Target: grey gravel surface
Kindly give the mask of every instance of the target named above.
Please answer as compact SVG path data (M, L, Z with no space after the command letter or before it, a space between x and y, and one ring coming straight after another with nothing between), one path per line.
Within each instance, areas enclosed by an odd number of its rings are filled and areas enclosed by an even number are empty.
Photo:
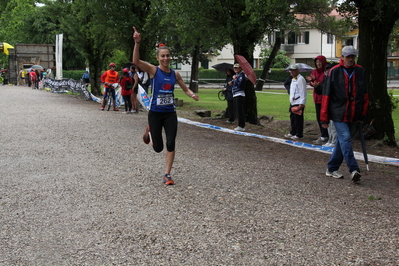
M370 164L371 171L364 175L360 185L353 185L344 167L345 179L337 180L325 176L325 165L328 155L254 138L228 134L179 123L176 158L172 174L176 185L165 187L160 180L164 170L164 153L158 154L142 142L142 134L146 125L146 112L128 116L120 112L100 111L97 103L85 101L75 97L14 86L0 86L0 123L0 265L399 265L399 168L392 166Z

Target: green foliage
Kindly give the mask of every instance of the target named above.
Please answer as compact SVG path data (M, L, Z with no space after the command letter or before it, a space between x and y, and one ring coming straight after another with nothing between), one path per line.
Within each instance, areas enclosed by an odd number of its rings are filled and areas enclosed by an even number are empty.
M285 57L286 51L280 49L274 59L271 67L274 68L284 68L290 65L290 60L286 55ZM266 48L261 51L260 56L262 58L260 64L263 66L267 60L271 53L272 49L270 49Z

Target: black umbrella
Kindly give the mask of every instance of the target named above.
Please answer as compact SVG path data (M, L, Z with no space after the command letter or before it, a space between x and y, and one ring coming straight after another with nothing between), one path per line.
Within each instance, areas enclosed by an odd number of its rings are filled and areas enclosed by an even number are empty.
M126 68L130 69L131 66L134 65L133 62L129 62L124 64L123 63L122 68Z
M222 62L224 63L220 63L212 66L212 68L213 68L220 72L224 74L226 74L226 70L228 69L232 69L230 70L234 71L233 64L229 63L228 63Z
M369 171L368 161L368 157L366 147L365 139L363 133L362 124L359 124L358 126L360 138L363 154L366 165L367 172L368 171Z

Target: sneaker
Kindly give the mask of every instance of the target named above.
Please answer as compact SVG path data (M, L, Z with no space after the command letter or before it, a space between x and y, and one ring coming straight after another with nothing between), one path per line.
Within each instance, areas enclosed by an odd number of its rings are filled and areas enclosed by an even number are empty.
M126 111L124 111L123 114L128 114L128 112Z
M303 137L302 137L295 136L291 137L291 139L296 140L302 139Z
M115 107L113 110L114 111L119 111L119 109Z
M245 128L243 128L239 126L233 129L236 131L241 131L241 132L245 131Z
M352 180L354 183L359 182L361 179L361 175L359 171L355 170L351 173Z
M326 142L326 138L322 137L318 138L317 140L313 141L313 143L318 145L322 144Z
M131 113L136 113L136 110L131 110Z
M143 135L143 140L145 144L149 144L151 139L150 138L150 128L151 127L147 126L144 134Z
M294 136L291 134L287 134L283 136L286 138L292 138Z
M174 181L172 180L170 175L169 174L165 174L163 178L163 183L166 185L174 185Z
M226 123L230 124L234 123L234 121L226 120Z
M337 179L343 178L343 175L337 171L330 172L327 168L326 172L326 176L333 177Z
M104 106L102 106L101 105L100 110L104 111Z

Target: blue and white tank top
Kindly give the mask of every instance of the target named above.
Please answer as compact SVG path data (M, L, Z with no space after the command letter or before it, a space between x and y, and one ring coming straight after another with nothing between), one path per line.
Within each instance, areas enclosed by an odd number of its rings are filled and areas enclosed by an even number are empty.
M157 69L154 77L151 79L152 93L150 104L150 110L156 112L176 112L175 106L174 99L174 88L176 81L176 77L175 72L172 68L170 73L163 72L157 65Z

